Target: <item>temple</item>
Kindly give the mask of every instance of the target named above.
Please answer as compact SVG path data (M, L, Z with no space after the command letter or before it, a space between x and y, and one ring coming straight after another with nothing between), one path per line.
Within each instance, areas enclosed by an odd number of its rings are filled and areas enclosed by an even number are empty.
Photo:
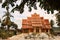
M32 17L27 17L27 19L23 19L22 22L22 30L21 28L23 34L24 33L29 33L34 32L35 33L48 32L49 34L51 27L51 26L48 19L44 19L43 17L40 17L40 15L35 13L30 16Z

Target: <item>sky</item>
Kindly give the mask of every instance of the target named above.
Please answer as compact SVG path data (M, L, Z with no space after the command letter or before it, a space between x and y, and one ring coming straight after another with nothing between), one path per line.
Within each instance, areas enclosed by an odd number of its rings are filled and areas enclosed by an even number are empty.
M33 7L31 12L28 11L28 8L25 4L24 9L24 11L21 15L20 12L16 11L13 13L11 12L11 16L12 14L14 17L15 18L11 17L11 21L16 22L14 23L18 24L18 26L19 30L22 26L22 19L28 19L26 18L32 16L30 15L36 13L45 18L45 19L49 19L50 22L51 19L55 21L55 22L54 26L57 27L56 23L56 19L55 14L59 11L56 11L55 9L54 14L49 13L51 14L47 14L47 13L43 8L42 10L39 6L38 8L39 3L37 3L36 7L37 5L37 9L36 11ZM5 19L1 17L5 14L6 10L6 9L1 7L2 3L0 3L0 19L4 20L2 19ZM22 2L19 0L18 0L15 4L19 4L18 5ZM9 8L10 12L12 9L13 7L10 6L12 5L9 5L10 9ZM5 0L1 1L4 2L4 1Z

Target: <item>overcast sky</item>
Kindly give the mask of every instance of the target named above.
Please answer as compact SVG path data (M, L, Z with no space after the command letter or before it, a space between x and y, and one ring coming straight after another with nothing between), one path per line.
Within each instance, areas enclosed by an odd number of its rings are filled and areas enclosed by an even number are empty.
M55 13L56 15L57 11L54 11L54 14L47 14L46 10L45 12L43 8L42 10L39 6L38 8L39 3L37 3L37 5L38 9L36 10L35 11L33 7L31 12L28 11L28 7L25 5L24 11L21 15L20 12L16 11L13 13L10 14L14 16L14 18L11 17L11 21L16 22L14 23L18 24L18 28L21 28L22 26L22 19L27 19L27 17L31 16L31 14L37 13L38 14L46 19L50 19L48 20L54 19L52 20L56 21L56 19L54 15ZM3 8L1 8L2 3L0 3L0 18L1 20L3 15L4 15L6 10ZM16 4L20 4L21 1L20 0L15 3ZM13 8L10 6L9 5L10 9L8 10L11 10ZM56 25L57 24L53 25L56 26ZM4 2L4 1L3 0L3 2Z

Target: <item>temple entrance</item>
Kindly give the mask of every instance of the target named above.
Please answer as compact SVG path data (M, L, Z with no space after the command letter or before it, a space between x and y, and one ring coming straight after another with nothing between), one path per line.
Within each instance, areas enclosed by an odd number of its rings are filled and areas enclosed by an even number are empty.
M33 33L31 32L38 33L43 33L41 32L46 33L46 32L50 33L49 30L50 32L51 26L48 19L44 19L46 18L39 16L41 15L34 13L36 14L32 14L31 17L27 17L27 19L23 19L22 22L22 31L25 33Z
M45 32L45 29L42 29L42 32Z
M36 33L39 33L39 27L36 28Z
M24 33L28 33L29 31L29 29L24 29Z

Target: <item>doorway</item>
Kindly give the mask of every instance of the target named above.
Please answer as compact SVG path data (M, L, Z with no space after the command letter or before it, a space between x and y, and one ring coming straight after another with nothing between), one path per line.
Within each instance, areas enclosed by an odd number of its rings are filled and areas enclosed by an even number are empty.
M39 27L36 27L36 33L39 33Z

